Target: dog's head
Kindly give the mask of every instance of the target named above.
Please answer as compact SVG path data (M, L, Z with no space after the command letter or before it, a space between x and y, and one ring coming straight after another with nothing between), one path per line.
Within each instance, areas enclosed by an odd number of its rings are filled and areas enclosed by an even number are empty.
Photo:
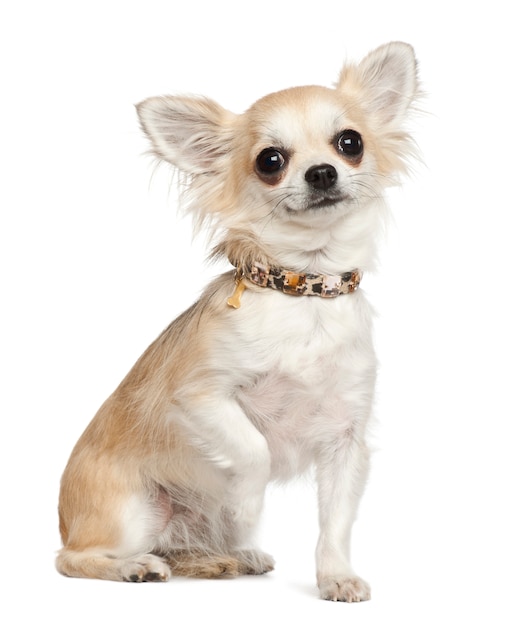
M156 155L172 164L188 176L188 205L200 222L210 219L226 233L244 233L246 241L253 239L270 249L284 228L287 232L295 227L324 231L349 214L380 198L384 187L395 182L397 174L403 171L412 145L405 127L407 112L417 93L416 65L412 47L402 43L392 43L374 50L360 64L345 66L334 89L316 86L296 87L265 96L241 115L231 113L209 99L193 97L155 97L142 102L137 108L143 128L150 139Z

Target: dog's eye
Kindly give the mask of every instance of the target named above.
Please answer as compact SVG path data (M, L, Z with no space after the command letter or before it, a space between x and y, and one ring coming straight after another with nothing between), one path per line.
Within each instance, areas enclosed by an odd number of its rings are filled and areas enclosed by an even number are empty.
M338 151L347 157L358 157L362 155L363 149L363 143L361 135L356 130L344 130L337 136L336 145Z
M256 160L256 166L258 171L262 174L267 176L279 173L286 164L286 157L282 152L274 148L265 148L258 156Z

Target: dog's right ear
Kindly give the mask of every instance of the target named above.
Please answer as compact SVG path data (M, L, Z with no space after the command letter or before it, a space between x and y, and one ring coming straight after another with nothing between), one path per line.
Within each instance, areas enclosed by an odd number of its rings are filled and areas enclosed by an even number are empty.
M213 173L221 169L224 158L230 151L234 130L236 115L228 111L210 99L198 97L183 97L164 96L150 98L137 105L137 112L143 129L150 140L155 154L186 173L193 174Z

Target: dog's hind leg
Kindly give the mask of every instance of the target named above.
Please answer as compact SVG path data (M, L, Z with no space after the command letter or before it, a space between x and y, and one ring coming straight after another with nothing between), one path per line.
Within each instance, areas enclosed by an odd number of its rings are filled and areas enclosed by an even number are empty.
M241 550L228 554L210 554L191 551L173 551L167 556L167 560L174 576L181 576L203 578L227 578L245 575L259 575L264 574L274 569L274 562L272 557L257 550Z
M274 569L274 562L272 557L255 548L240 547L240 533L231 510L226 508L221 498L212 498L211 493L227 489L230 480L223 475L215 488L211 482L211 492L207 493L194 493L173 488L172 493L172 516L164 531L159 536L153 553L161 556L171 567L172 575L202 578L227 578L245 575L261 575Z
M56 568L64 575L75 577L95 578L119 581L166 581L170 576L170 569L163 559L151 553L158 535L168 523L172 513L169 496L156 486L152 490L143 485L135 473L131 473L128 467L120 467L105 458L96 458L94 464L84 462L83 455L71 459L63 476L59 506L60 524L63 546L56 559Z
M74 577L81 577L133 582L160 581L165 581L169 579L171 574L170 568L161 558L151 554L145 554L123 558L109 556L104 552L97 549L80 550L71 550L64 547L57 556L56 563L57 569L61 574Z

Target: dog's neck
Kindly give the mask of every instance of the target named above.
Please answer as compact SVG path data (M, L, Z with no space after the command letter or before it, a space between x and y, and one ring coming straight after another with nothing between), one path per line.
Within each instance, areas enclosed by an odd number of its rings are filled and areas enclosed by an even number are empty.
M278 256L274 255L260 240L246 232L238 233L231 231L226 239L217 245L212 252L211 259L227 258L234 267L242 269L247 276L251 271L253 263L258 263L275 269L283 273L288 272L314 275L339 274L351 269L357 265L352 264L326 269L321 261L322 250L308 250L301 248L295 252L291 250L281 250Z
M212 257L227 258L237 268L250 269L252 263L256 262L288 272L324 275L337 275L359 269L365 272L374 270L377 257L377 247L385 217L384 205L378 204L365 206L333 220L331 217L325 226L315 215L311 215L309 225L290 220L287 222L277 219L270 221L257 233L251 231L250 225L242 229L228 229L219 244L213 252Z
M355 292L358 288L363 271L372 269L375 256L375 232L381 217L371 211L367 211L359 211L333 221L329 228L306 229L299 224L287 223L285 228L279 224L272 223L257 237L248 230L229 230L227 235L212 252L212 257L227 257L236 270L236 288L227 303L235 308L241 307L241 296L248 283L264 288L268 287L286 294L297 296L315 296L330 298ZM278 258L270 250L278 250Z

